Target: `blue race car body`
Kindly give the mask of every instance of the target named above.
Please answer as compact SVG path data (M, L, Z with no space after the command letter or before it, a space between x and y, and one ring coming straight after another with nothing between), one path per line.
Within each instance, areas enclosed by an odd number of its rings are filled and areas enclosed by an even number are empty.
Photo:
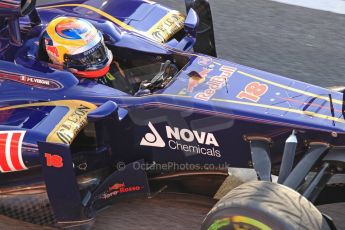
M211 166L213 170L226 174L225 166L249 168L253 166L250 144L258 140L266 142L271 146L269 156L273 172L278 173L281 165L285 140L294 129L298 132L299 143L296 152L299 159L306 153L309 143L327 145L328 150L340 148L345 144L345 129L343 93L334 91L261 71L206 55L192 52L196 39L193 33L187 33L182 29L190 21L180 13L150 1L136 1L119 0L115 1L72 1L36 7L41 23L34 24L29 16L20 18L21 42L16 45L7 29L3 15L0 30L0 195L28 194L24 191L36 191L40 200L48 194L55 221L63 225L83 221L88 222L93 216L93 212L116 196L135 194L148 194L150 190L145 170L135 170L130 166L137 162L141 164L183 163L198 165L200 171ZM170 59L177 69L176 73L161 81L159 86L144 90L138 86L136 95L132 95L87 79L79 79L68 71L54 69L44 57L40 48L41 36L48 22L60 15L87 18L106 36L106 44L118 58L124 60L129 69L139 66L146 68L145 79L151 81L160 70L156 66ZM29 221L31 215L17 214L13 216ZM14 207L3 206L4 214ZM6 8L7 1L0 1L0 7ZM166 173L184 171L170 168ZM343 168L334 168L338 173L344 173ZM125 169L121 171L119 163L124 164ZM315 162L313 168L318 166L320 162Z

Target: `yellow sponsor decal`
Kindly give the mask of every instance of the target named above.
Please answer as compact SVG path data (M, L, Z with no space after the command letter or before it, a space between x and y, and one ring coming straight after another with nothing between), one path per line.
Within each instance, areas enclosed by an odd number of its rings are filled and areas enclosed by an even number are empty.
M153 26L147 32L149 36L154 39L163 43L170 39L170 38L183 28L184 26L185 17L180 13L177 11L172 11L168 13L160 20L160 21Z
M58 101L44 102L28 104L11 106L0 108L0 111L13 109L33 107L44 106L56 106L67 107L68 111L55 127L50 133L46 139L46 141L56 143L71 144L79 132L87 123L87 115L92 111L98 107L91 103L85 101L75 100L60 100Z
M47 141L57 143L71 144L72 142L83 127L85 127L87 123L87 114L97 107L91 104L81 103L76 103L74 107L69 107L69 111L63 118L59 123L47 137Z

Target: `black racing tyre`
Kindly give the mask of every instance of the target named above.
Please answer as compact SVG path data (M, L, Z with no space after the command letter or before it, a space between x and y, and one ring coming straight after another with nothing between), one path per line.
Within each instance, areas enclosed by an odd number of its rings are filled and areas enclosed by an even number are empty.
M207 215L204 219L201 230L217 230L240 229L267 230L271 229L278 230L329 230L330 228L320 212L315 206L299 193L285 186L276 183L261 181L253 181L241 185L230 191L227 195L220 199Z

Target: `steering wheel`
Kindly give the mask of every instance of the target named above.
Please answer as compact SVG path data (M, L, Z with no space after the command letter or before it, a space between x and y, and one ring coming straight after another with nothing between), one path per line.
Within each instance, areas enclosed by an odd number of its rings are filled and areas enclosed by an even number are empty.
M169 68L168 67L170 66L171 62L170 60L166 60L166 62L164 64L163 63L159 72L150 82L152 84L154 84L160 81L166 77L168 75L169 71L168 72Z

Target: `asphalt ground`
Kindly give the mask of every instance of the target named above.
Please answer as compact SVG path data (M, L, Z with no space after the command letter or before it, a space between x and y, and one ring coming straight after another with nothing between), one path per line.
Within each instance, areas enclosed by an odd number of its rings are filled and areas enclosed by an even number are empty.
M212 9L218 55L220 57L244 65L314 84L322 86L345 85L345 15L337 14L274 2L267 0L209 0ZM174 8L185 10L183 0L156 0Z
M221 58L252 67L321 86L345 85L345 15L337 14L274 2L267 0L210 0L213 14L218 55ZM202 218L214 202L197 197L190 201L161 197L156 200L136 200L119 202L96 218L95 229L197 229L197 223L201 222ZM327 205L319 208L333 217L339 229L345 229L345 204L338 205ZM40 228L0 217L0 229L40 229ZM184 10L183 0L156 0L177 10ZM46 0L38 0L38 2L50 2ZM153 223L153 225L146 225L146 223Z
M92 229L95 230L152 230L180 230L194 230L200 228L200 224L205 216L215 203L215 200L200 196L195 196L176 194L160 194L152 199L138 198L134 198L120 201L115 203L107 209L102 211L96 218ZM0 216L0 230L44 230L42 229L53 230L53 228L47 227L41 227Z

